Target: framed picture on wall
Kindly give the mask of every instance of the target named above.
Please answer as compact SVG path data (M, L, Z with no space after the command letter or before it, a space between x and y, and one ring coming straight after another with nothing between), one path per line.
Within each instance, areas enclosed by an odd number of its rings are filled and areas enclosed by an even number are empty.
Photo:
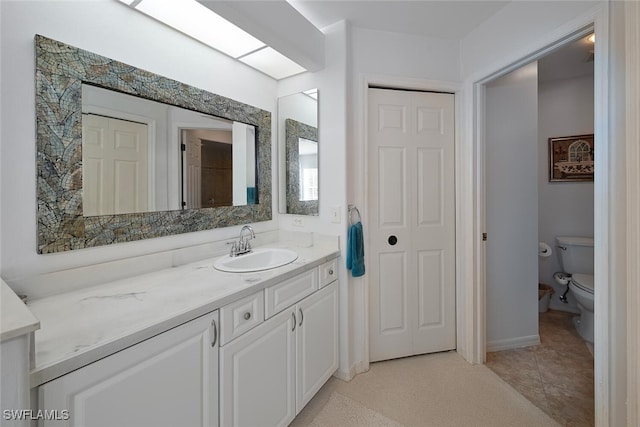
M549 138L549 182L568 182L593 181L594 177L594 134Z

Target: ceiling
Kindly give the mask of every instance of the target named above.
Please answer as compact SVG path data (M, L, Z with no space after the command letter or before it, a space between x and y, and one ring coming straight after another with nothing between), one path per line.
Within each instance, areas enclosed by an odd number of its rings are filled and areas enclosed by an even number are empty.
M588 37L583 37L575 41L558 49L542 58L538 62L538 76L540 82L588 76L594 74L594 65L593 58L594 44L586 39Z
M383 31L402 33L427 37L462 39L489 18L511 2L511 0L286 0L301 14L316 27L320 29L337 22L345 20L355 27ZM540 59L538 71L540 82L593 75L593 44L584 37L574 42L568 44Z
M347 20L354 26L367 29L402 33L430 37L461 39L499 10L508 4L511 0L495 0L491 1L481 0L370 0L286 0L315 26L320 29L342 20Z

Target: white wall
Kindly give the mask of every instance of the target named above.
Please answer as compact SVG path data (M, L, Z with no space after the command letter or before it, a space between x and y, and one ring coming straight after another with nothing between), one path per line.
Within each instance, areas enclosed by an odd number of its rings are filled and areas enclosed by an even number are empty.
M318 110L319 202L319 216L280 215L279 224L281 229L299 231L310 231L323 234L339 236L342 256L339 263L340 337L340 365L337 376L346 379L351 378L351 370L354 360L351 350L356 342L353 337L353 312L350 304L353 299L344 261L346 252L346 199L347 161L346 157L347 137L346 119L347 115L346 103L348 62L347 45L348 27L345 22L339 22L321 30L325 35L325 68L319 72L302 74L278 81L278 96L287 96L307 89L318 88L319 94ZM340 211L340 222L332 222L331 211L334 207Z
M461 40L461 71L463 76L468 77L477 75L483 77L499 70L498 65L506 66L538 50L547 38L549 42L555 41L553 33L569 22L588 13L595 7L604 2L598 1L512 1ZM587 19L585 26L589 23Z
M557 284L553 279L553 274L558 271L562 271L559 260L560 251L556 248L555 236L584 236L593 237L594 229L594 182L549 182L548 138L574 135L591 134L594 128L594 80L593 75L579 78L540 82L538 94L538 161L539 167L538 178L539 202L538 206L539 220L539 239L552 247L554 252L550 258L539 258L539 281L554 286L555 292L551 301L550 308L567 311L578 312L575 299L570 292L568 295L569 304L562 303L559 298L567 288Z
M277 86L274 80L191 39L113 0L77 1L51 1L1 1L1 83L2 87L1 112L1 205L0 219L2 230L1 274L8 281L42 273L114 260L233 237L237 234L239 227L228 228L48 255L36 255L36 214L34 36L38 34L61 41L248 104L274 112ZM273 205L274 220L254 225L257 232L277 229L277 205Z
M486 172L486 230L488 237L486 244L486 319L487 352L538 343L538 302L537 298L538 280L538 208L538 184L537 87L537 63L533 62L488 84L486 88L486 146L485 150Z

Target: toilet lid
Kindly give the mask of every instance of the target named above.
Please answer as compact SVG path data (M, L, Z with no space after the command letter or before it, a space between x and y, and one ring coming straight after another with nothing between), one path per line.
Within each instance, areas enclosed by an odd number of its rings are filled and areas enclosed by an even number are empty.
M586 274L578 274L573 274L572 279L573 283L578 287L589 293L594 293L594 276Z

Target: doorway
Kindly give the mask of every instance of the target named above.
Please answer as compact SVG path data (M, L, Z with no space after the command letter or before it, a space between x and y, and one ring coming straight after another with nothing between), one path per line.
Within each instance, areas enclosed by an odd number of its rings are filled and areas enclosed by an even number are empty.
M455 275L455 123L454 94L374 88L368 88L368 165L370 180L368 195L370 261L374 259L369 268L370 297L369 302L370 312L369 333L371 362L456 348Z
M486 245L486 339L487 365L538 406L563 424L576 423L587 426L594 424L594 358L587 342L581 338L570 320L578 310L573 294L568 295L569 305L561 301L565 288L553 280L553 272L562 271L554 239L559 236L594 237L594 183L576 172L558 177L557 164L551 160L556 154L550 141L594 133L594 98L593 45L587 34L581 34L577 39L530 63L484 84L485 116L484 120L486 227L488 238ZM540 282L555 286L550 311L539 305L536 291ZM538 242L549 243L553 257L538 257Z

